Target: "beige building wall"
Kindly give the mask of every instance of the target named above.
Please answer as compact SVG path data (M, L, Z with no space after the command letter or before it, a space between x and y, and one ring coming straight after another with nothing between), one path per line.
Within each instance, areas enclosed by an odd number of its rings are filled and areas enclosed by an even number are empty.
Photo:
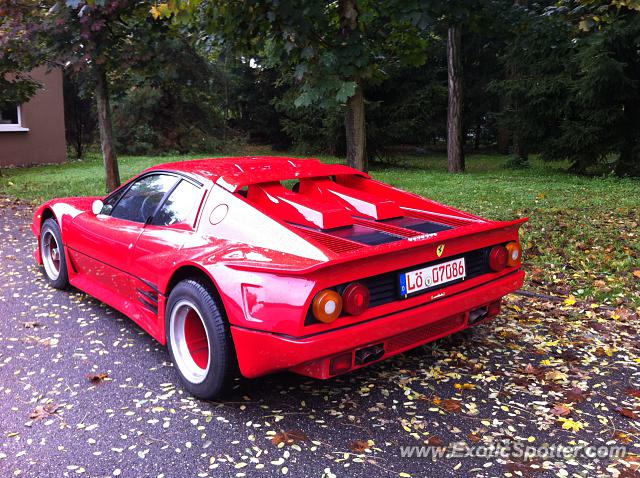
M66 160L66 145L64 123L64 112L62 71L58 69L49 72L43 67L32 71L31 76L43 86L31 100L20 107L20 123L19 127L12 128L0 125L0 166L41 164L48 163L59 163Z

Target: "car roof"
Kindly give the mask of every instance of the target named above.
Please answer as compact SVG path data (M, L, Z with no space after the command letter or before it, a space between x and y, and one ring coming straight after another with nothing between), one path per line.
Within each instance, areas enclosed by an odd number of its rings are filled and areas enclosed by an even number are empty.
M232 192L249 185L253 184L309 177L315 177L341 175L357 175L369 178L367 174L347 166L335 164L325 164L314 158L306 159L266 156L250 156L246 157L208 158L160 164L148 169L147 171L161 170L178 172L202 179L210 180Z

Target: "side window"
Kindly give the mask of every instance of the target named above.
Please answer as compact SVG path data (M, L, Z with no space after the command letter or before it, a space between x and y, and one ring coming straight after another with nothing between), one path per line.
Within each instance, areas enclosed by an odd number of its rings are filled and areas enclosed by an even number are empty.
M174 176L163 174L154 174L142 178L131 185L111 210L111 216L131 221L143 223L147 221L149 217L153 215L157 207L164 196L175 184L179 180Z
M153 224L167 226L184 222L190 220L195 210L199 204L202 196L201 189L187 181L182 180L166 200L157 214L154 219Z
M104 201L103 207L100 214L110 215L114 207L127 189L128 188L124 187L107 197Z

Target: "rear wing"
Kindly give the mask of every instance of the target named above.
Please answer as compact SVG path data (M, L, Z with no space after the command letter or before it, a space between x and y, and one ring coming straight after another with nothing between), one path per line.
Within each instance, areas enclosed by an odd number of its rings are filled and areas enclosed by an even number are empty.
M489 221L477 222L435 233L429 233L407 238L401 241L369 247L356 249L343 252L324 262L317 262L301 261L302 267L294 267L271 262L252 261L245 259L238 261L224 261L227 266L235 269L260 272L301 275L308 274L319 270L342 265L356 261L397 254L409 251L430 248L434 249L440 244L456 243L455 248L449 248L450 252L466 247L470 249L486 246L492 244L517 240L520 226L528 221L528 217L511 221ZM475 247L468 247L463 244L473 245ZM447 253L444 257L452 254Z

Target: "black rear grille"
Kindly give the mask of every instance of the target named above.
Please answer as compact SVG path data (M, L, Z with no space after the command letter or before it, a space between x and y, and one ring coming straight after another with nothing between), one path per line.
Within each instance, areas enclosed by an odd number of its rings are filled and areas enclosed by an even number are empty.
M449 282L426 289L420 291L409 295L411 297L427 293L453 285L485 274L491 271L488 264L488 258L491 247L479 249L431 262L421 264L417 264L407 268L365 278L358 280L369 288L370 294L370 307L373 307L401 300L399 275L401 273L454 260L463 257L465 258L466 275L464 279ZM310 307L305 320L305 325L313 324L318 322L314 318ZM343 284L334 288L341 293L348 284Z
M380 221L381 223L388 224L393 226L411 230L416 232L427 233L434 233L452 229L452 226L432 221L409 217L405 216L405 217L394 218Z
M445 230L452 229L452 227L445 225L429 221L425 221L418 224L405 227L417 232L428 233L433 233L440 232Z
M418 295L434 291L484 274L490 272L487 259L490 248L485 248L472 251L459 255L440 260L422 264L418 264L409 268L395 271L366 278L359 281L366 285L369 289L371 295L370 306L373 307L385 304L400 299L399 282L399 275L400 273L446 262L462 257L465 257L466 275L465 279L450 282L420 291L410 296Z
M356 223L354 225L345 227L337 228L323 231L324 233L329 234L334 237L345 239L363 244L373 246L395 242L405 238L385 231L379 230L369 226Z

